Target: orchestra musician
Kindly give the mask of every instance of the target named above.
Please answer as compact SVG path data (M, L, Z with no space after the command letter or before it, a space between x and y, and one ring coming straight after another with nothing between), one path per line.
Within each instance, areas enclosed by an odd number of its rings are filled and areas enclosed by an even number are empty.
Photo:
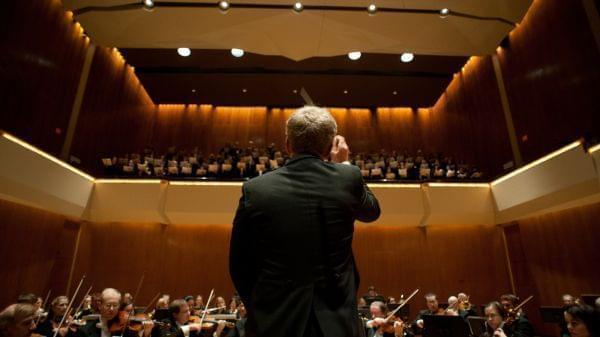
M412 324L414 334L422 334L422 330L424 326L423 316L428 315L444 315L445 313L444 309L440 307L437 298L436 294L432 293L427 293L425 296L427 309L421 310L415 319Z
M400 337L405 336L404 325L402 321L398 318L391 322L386 322L387 310L386 304L380 301L374 301L370 306L371 319L366 322L365 326L367 330L367 337Z
M77 337L111 337L112 335L109 324L117 315L119 310L121 298L121 293L115 289L111 288L106 288L100 293L99 314L100 312L99 319L92 319L87 321L85 326L78 329L77 333Z
M30 337L35 329L36 328L35 321L37 317L37 310L34 305L27 303L16 303L5 308L0 314L0 337Z
M46 319L39 322L35 330L35 333L46 337L50 337L54 336L54 334L65 314L69 303L69 299L65 296L57 296L51 301L49 310ZM62 326L58 334L61 336L65 336L67 333L67 328Z
M532 326L528 320L522 315L515 313L514 315L510 315L503 305L496 301L495 301L485 305L485 313L487 330L482 337L530 337L534 336L534 331Z
M187 303L184 299L176 299L169 304L169 312L170 316L162 321L163 324L157 325L152 329L151 337L182 337L197 336L202 329L202 323L189 323L190 317L190 309ZM225 326L226 325L219 323L219 324L215 332L219 337Z
M564 317L567 324L568 332L571 337L596 337L600 336L600 313L591 306L583 304L574 303L566 308L564 312Z

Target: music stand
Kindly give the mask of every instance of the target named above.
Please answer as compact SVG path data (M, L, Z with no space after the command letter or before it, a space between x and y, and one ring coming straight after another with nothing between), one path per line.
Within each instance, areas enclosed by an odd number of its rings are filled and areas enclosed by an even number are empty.
M363 307L358 307L358 315L363 317L370 318L371 314L370 313L370 307L368 306L361 306Z
M408 317L410 314L410 309L409 311L410 305L411 304L407 303L396 313L396 317L399 317L403 319L404 321L404 317ZM396 309L400 304L396 303L397 304L387 304L388 313Z
M587 304L593 307L595 306L595 302L598 297L600 297L600 295L598 294L583 294L582 293L581 298L585 304Z
M170 319L170 310L168 309L156 309L153 316L153 319L158 321L166 319Z
M540 314L544 323L560 323L564 322L564 315L563 313L565 309L561 307L560 307L541 306L539 309Z
M458 316L447 316L427 315L423 316L424 323L423 336L426 337L469 337L470 335L469 327L462 317Z
M485 317L473 316L468 316L467 319L468 324L471 335L472 336L480 336L486 332L486 319Z

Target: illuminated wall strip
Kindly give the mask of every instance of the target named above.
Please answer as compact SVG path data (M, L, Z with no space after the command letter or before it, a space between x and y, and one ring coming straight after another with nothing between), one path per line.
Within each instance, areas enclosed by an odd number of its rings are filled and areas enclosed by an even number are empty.
M7 139L49 160L73 172L90 181L90 182L94 182L95 178L74 167L45 152L17 138L7 133L2 132L2 136Z
M244 182L218 182L208 181L204 182L196 181L171 181L170 180L169 185L180 186L234 186L241 187L243 183Z
M405 188L420 189L422 185L418 184L394 184L368 183L367 185L371 188Z
M588 149L588 153L592 154L593 153L600 150L600 144L598 144Z
M512 172L499 178L491 183L491 186L494 186L515 176L553 158L558 156L561 154L571 150L581 145L581 141L577 141L572 143L543 157Z
M159 184L163 181L162 180L156 179L97 179L96 178L95 183L100 184Z
M428 183L427 185L431 187L465 187L484 188L490 188L490 184L488 183Z

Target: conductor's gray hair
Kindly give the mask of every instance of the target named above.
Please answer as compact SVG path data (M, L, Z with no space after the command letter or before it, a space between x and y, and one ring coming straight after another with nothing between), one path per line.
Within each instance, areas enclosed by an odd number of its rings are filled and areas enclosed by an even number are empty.
M291 150L295 153L312 154L320 156L327 153L332 144L333 139L337 132L337 124L335 120L328 110L314 106L306 106L293 112L287 121L286 126L286 134Z

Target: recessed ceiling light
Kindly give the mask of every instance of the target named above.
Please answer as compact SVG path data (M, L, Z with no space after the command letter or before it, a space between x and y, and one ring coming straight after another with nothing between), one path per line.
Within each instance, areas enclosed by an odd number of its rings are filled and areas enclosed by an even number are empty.
M232 48L231 50L231 54L235 57L242 57L244 54L244 50L242 49L236 48Z
M246 93L247 91L246 87L245 89L244 87L242 90L243 93Z
M374 4L370 4L367 8L367 10L370 15L374 15L377 11L377 6Z
M183 47L177 49L178 54L183 57L187 57L191 55L191 50L189 48Z
M440 16L441 18L445 18L450 14L450 10L448 8L444 8L440 10Z
M295 2L293 6L293 10L298 13L302 11L304 7L303 6L301 2Z
M393 91L392 93L393 95L397 95L397 91Z
M344 90L343 92L344 94L348 94L348 90Z
M226 1L219 1L218 5L219 9L223 12L225 12L230 8L230 4Z
M193 89L191 90L193 94L194 93L196 92L196 89Z
M410 53L402 53L400 59L401 57L401 61L405 63L411 62L414 58L414 54Z
M152 11L153 10L155 5L153 0L142 0L142 4L144 9L150 11Z
M298 92L297 88L296 90L295 88L293 91L294 94L297 94Z
M356 60L360 59L362 54L361 53L360 51L353 51L355 52L350 52L348 53L348 57L352 60Z

